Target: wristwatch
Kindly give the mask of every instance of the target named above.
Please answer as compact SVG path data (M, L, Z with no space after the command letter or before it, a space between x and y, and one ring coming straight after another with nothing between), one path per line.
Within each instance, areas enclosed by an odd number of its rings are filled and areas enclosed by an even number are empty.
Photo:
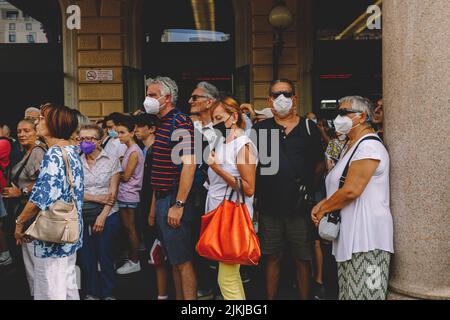
M177 208L182 208L186 205L185 204L184 202L180 200L176 200L175 205Z

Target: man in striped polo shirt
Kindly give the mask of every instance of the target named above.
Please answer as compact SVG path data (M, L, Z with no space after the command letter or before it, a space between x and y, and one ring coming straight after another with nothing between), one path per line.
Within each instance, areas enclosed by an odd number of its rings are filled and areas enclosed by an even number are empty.
M197 296L197 287L196 278L192 262L194 249L194 241L192 235L192 222L195 217L189 195L193 182L196 169L194 147L194 128L190 118L175 108L178 92L178 88L175 82L167 77L159 77L147 80L147 95L144 106L147 113L156 114L160 117L161 123L157 130L153 150L151 181L153 193L152 207L149 215L156 217L156 224L161 236L161 240L173 269L174 281L177 299L195 300Z

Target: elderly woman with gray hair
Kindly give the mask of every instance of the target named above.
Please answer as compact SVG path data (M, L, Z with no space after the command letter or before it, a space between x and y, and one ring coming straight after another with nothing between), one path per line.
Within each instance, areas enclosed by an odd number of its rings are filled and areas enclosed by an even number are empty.
M341 98L337 117L334 122L337 133L347 136L348 140L335 167L331 170L326 178L327 197L313 208L311 215L313 221L317 226L322 219L328 219L326 214L340 210L340 228L338 236L333 242L333 254L336 259L338 266L339 300L360 300L385 299L387 290L390 259L393 248L393 224L389 201L390 197L389 182L389 154L372 127L371 122L373 118L373 108L370 100L356 96Z

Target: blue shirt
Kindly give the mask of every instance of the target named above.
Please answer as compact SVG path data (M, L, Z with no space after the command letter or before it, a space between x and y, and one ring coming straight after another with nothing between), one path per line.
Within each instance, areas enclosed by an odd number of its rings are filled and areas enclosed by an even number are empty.
M30 201L35 204L42 210L47 210L52 204L61 199L67 202L72 202L72 193L66 174L66 170L60 147L54 145L45 153L41 166L39 176L32 190ZM74 189L75 201L78 211L78 219L80 227L80 236L78 242L74 244L61 244L44 242L39 240L33 241L35 256L40 258L55 257L66 257L75 253L82 245L83 221L81 216L84 191L84 181L83 168L79 153L78 147L68 145L65 149L68 155L69 162L74 179Z

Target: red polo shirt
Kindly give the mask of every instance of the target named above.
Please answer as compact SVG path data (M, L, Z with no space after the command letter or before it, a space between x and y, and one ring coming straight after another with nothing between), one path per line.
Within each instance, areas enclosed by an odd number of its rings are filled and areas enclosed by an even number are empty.
M4 172L9 164L10 160L11 145L9 141L5 139L0 139L0 191L5 187L7 186L7 181Z

